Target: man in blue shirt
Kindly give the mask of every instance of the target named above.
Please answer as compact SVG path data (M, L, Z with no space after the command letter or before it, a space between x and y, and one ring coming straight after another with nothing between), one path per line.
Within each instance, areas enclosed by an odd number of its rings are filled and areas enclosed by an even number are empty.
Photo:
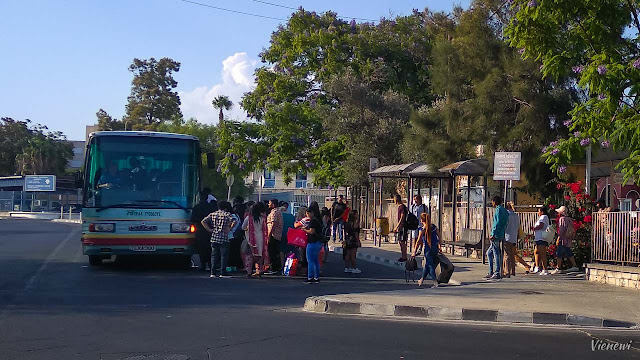
M492 200L492 204L495 208L493 223L490 239L490 246L487 252L487 255L489 263L489 272L485 279L490 280L494 280L496 281L501 279L501 268L502 256L500 246L501 242L505 240L505 231L508 221L508 212L502 205L502 198L499 196L494 196Z

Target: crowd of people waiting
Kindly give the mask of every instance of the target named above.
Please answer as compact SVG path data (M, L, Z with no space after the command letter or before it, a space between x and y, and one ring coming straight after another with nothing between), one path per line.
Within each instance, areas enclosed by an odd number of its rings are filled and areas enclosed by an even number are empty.
M567 208L562 206L555 210L557 216L555 227L551 222L549 216L549 209L546 205L538 208L538 219L531 229L534 234L535 247L534 252L534 264L532 268L517 252L517 241L524 236L518 215L515 213L514 204L510 202L503 206L501 196L495 196L492 200L492 204L495 208L494 218L490 238L490 244L487 254L489 265L489 273L485 276L485 280L498 280L516 275L516 260L527 269L525 273L536 273L543 276L561 273L563 259L567 258L572 266L566 272L579 272L571 247L575 232L572 219L567 216ZM555 243L557 264L555 269L548 271L547 249L551 243Z
M308 207L300 207L295 217L289 210L289 203L272 199L262 202L246 202L240 197L236 197L232 204L226 201L218 202L206 187L200 194L200 202L193 209L191 220L196 226L196 247L200 260L200 270L205 271L210 270L210 278L222 278L229 277L231 272L244 269L248 278L258 278L264 275L286 275L290 273L306 274L306 283L319 283L322 263L326 262L329 251L328 244L333 236L333 242L340 241L342 245L345 268L344 272L357 274L361 273L356 264L357 249L361 247L359 217L356 211L350 210L342 195L335 201L330 210L326 207L320 208L318 202L311 202ZM291 229L298 229L305 234L305 246L292 246ZM290 258L296 259L297 269L291 272L285 266L285 261Z

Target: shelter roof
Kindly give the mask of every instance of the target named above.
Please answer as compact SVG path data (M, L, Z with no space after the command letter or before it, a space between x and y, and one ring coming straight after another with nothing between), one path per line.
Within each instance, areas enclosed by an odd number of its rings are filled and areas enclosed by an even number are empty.
M409 177L416 178L441 178L450 177L450 174L439 171L438 167L432 164L422 164L407 173Z
M409 176L408 173L413 170L420 166L426 164L423 162L418 162L414 163L410 163L395 165L389 165L380 167L368 173L371 177L386 178L384 177L393 178L405 178Z
M442 172L448 173L454 176L478 176L486 174L489 166L489 161L486 159L479 159L475 159L465 160L453 163L438 170Z

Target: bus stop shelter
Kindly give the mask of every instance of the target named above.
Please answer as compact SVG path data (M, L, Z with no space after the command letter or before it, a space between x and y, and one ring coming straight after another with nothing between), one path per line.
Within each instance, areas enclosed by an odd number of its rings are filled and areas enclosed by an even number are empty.
M472 231L477 232L480 230L480 239L470 239L466 238L461 242L471 243L479 241L481 244L481 251L484 264L485 243L487 236L487 180L489 164L489 160L480 158L456 162L443 167L439 171L450 175L453 180L453 186L451 202L452 212L451 223L451 243L457 243L462 234L457 233L458 227L468 235ZM482 218L481 229L476 229L479 226L472 226L471 216L473 211L471 199L471 185L473 176L482 179L481 183L482 201L481 214ZM463 214L458 213L460 209L458 198L458 180L462 177L466 177L466 192L467 196L465 209ZM462 226L463 216L464 214L464 227ZM461 195L460 203L464 200Z
M423 162L417 162L404 164L383 166L370 172L369 175L372 181L374 194L374 219L383 216L384 206L383 192L385 179L390 180L397 180L401 179L407 181L407 192L401 195L407 195L409 206L414 194L421 195L422 182L429 179L429 201L428 212L432 214L433 183L431 180L435 179L439 181L438 192L439 192L437 208L439 222L442 221L442 192L444 180L450 178L450 174L442 172L434 165ZM381 247L381 236L377 226L374 226L374 243ZM409 242L409 251L412 251L413 242Z
M445 202L445 185L452 189L451 194L451 201L452 215L450 220L451 234L445 236L455 243L458 236L457 228L461 226L460 222L456 223L456 219L461 217L458 196L458 179L465 176L467 180L467 196L464 229L469 229L471 224L471 178L476 177L482 178L482 229L475 229L482 231L482 239L486 239L487 179L487 172L489 165L489 161L485 159L471 159L453 163L441 168L425 162L420 162L383 166L369 172L373 189L373 196L374 218L382 217L384 210L383 192L385 180L404 180L408 183L406 194L401 194L407 197L410 205L414 194L421 195L422 186L424 181L428 182L428 204L428 210L432 217L437 216L438 229L443 229ZM374 226L374 244L381 246L382 237L377 226ZM434 194L434 179L437 183L437 194ZM485 243L481 241L482 252L484 253ZM437 195L435 207L432 200ZM412 246L410 242L410 252Z

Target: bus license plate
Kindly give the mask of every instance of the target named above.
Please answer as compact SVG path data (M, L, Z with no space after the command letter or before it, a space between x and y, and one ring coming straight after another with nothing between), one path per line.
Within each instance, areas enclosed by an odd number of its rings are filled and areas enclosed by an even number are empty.
M146 246L134 246L132 247L133 251L149 252L156 251L156 247L154 246L144 245Z

